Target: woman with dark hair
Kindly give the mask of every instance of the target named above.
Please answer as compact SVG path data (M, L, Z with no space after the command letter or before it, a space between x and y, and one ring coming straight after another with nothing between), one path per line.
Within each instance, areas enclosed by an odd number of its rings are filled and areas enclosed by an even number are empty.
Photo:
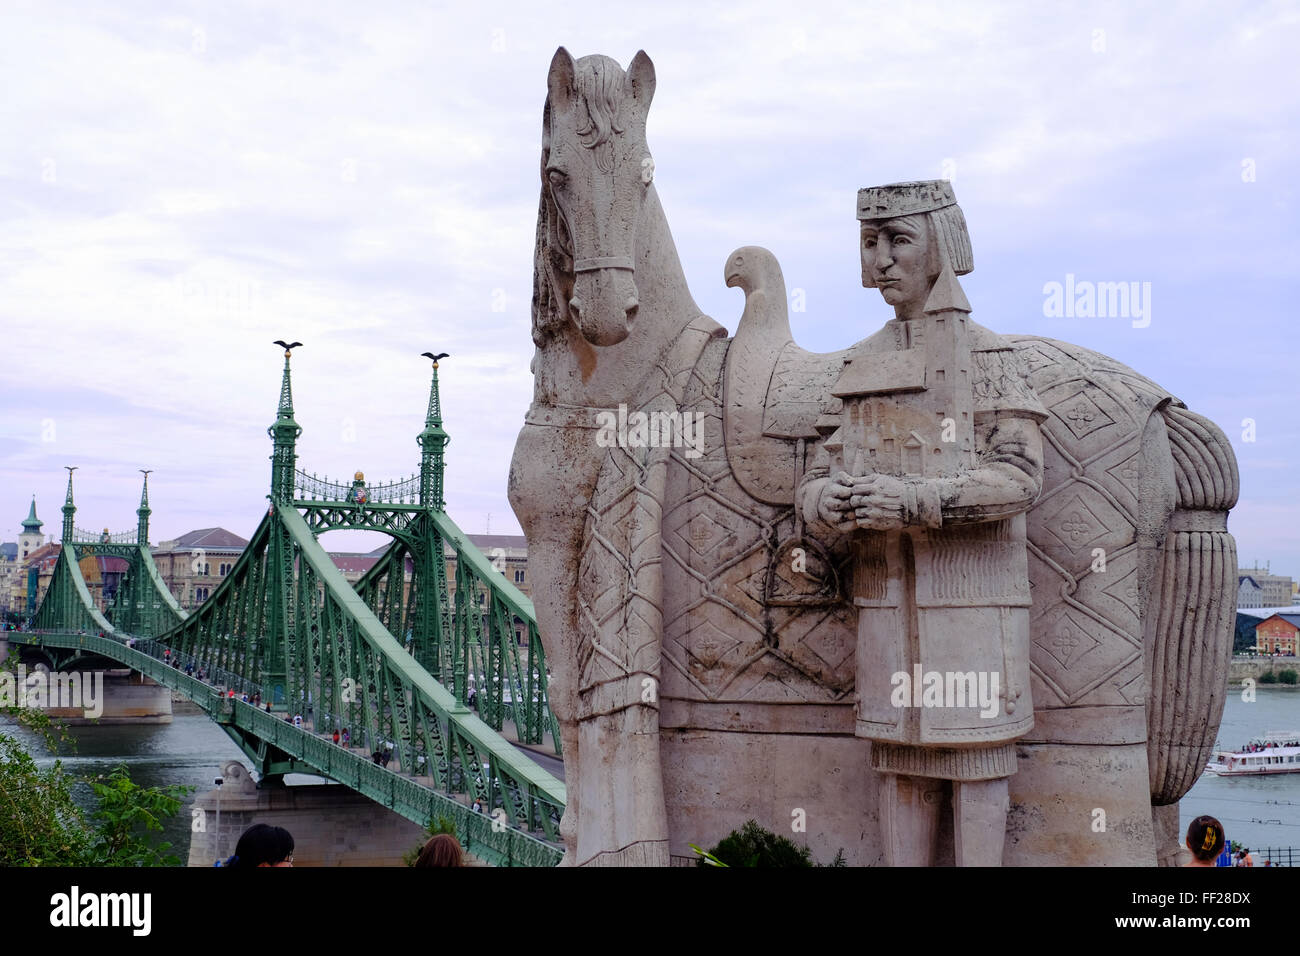
M226 867L242 867L247 868L293 866L294 840L286 829L265 824L255 824L244 832L237 843L235 854L219 865Z
M1214 867L1216 859L1223 850L1226 839L1222 824L1213 816L1201 815L1191 822L1186 834L1186 844L1192 855L1192 860L1184 865L1195 867Z
M416 867L464 867L463 854L460 844L456 837L445 833L434 836L427 842L415 864Z

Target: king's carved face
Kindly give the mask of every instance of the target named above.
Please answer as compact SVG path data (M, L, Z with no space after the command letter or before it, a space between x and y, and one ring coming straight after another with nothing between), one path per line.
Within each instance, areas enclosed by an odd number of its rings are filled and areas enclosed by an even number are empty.
M885 301L894 307L899 319L919 318L929 292L939 273L927 216L920 214L885 220L865 220L861 227L861 249L864 285L879 288Z

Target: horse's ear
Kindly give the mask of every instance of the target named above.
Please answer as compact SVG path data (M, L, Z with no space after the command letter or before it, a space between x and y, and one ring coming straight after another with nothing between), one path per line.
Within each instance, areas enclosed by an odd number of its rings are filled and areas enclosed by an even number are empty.
M548 75L548 93L553 109L558 112L566 111L576 90L575 76L576 68L574 59L562 45L557 50L552 60Z
M656 78L654 65L646 53L641 49L636 55L629 66L626 75L626 82L633 98L643 115L648 111L655 91Z

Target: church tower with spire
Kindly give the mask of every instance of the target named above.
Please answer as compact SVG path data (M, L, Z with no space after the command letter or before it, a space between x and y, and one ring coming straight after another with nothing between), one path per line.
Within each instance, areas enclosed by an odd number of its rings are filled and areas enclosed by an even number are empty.
M41 547L44 542L44 536L42 532L43 522L39 520L36 514L35 498L33 497L27 518L22 522L23 530L19 537L17 558L19 562L25 561L29 554Z

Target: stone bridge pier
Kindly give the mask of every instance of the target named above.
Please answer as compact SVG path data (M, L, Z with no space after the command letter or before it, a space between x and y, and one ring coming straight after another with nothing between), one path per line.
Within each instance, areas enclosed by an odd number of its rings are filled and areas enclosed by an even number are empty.
M28 704L69 725L108 724L166 724L172 721L171 691L139 673L126 667L76 666L67 670L52 670L47 662L32 655L21 655L13 664L11 681ZM0 665L9 657L8 641L0 641ZM98 658L99 663L110 663L104 659Z
M222 767L222 784L196 797L190 809L192 832L188 866L209 867L233 854L240 835L257 822L285 828L295 840L294 861L296 866L340 867L345 866L403 866L403 855L427 840L423 828L341 784L258 787L243 764L232 760Z

